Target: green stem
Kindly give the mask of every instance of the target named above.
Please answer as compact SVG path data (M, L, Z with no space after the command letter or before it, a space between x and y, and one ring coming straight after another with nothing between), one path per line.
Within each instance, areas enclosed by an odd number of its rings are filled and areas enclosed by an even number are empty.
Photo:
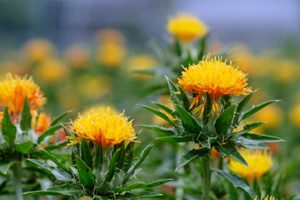
M14 166L13 172L14 176L14 181L16 193L17 200L23 200L23 195L21 179L22 179L22 169L21 162L16 162Z
M210 187L211 181L211 177L210 160L210 155L208 154L203 158L204 170L203 185L202 198L200 199L204 200L208 200L209 198Z

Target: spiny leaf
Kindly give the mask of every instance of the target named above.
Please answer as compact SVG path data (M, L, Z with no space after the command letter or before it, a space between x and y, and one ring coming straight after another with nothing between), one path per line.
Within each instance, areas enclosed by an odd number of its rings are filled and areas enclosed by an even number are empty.
M233 119L235 113L236 107L236 105L231 105L220 114L220 115L217 119L215 123L216 132L219 134L227 134L230 129L232 125Z
M228 144L224 145L220 145L216 146L216 148L221 154L222 158L226 158L224 157L230 156L242 164L246 166L248 166L247 162L245 160L236 149L233 144Z
M69 110L67 111L62 113L55 117L51 123L50 126L53 126L60 122L62 119L72 112L73 111Z
M207 154L208 152L209 154L209 149L205 149L195 150L195 149L190 151L185 154L180 158L179 163L176 167L176 168L175 172L176 170L178 173L179 169L180 169L188 164L193 161Z
M30 106L29 105L28 100L29 99L25 98L22 114L20 125L21 125L21 129L25 131L29 130L30 128L31 130L31 122L32 118L30 110Z
M93 169L93 160L90 148L88 143L86 139L84 138L83 138L80 144L80 155L81 159L85 162L90 169Z
M91 170L86 164L80 157L76 156L76 166L78 171L79 179L82 184L85 188L92 189L94 188L95 182L95 176Z
M175 107L176 107L176 111L178 114L182 123L182 125L187 132L190 133L194 134L198 134L200 133L202 129L200 124L198 122L192 115L191 113L190 113L180 106L176 104Z
M15 126L12 122L8 111L8 108L5 108L4 115L2 122L2 133L6 142L10 145L13 145L16 137L16 134L17 130Z
M54 134L55 132L61 128L62 128L62 125L60 124L58 125L56 125L51 127L42 134L39 136L38 141L39 144L45 140L46 138L47 137Z
M135 162L129 169L127 173L126 173L124 178L122 182L122 184L125 184L134 173L136 169L140 166L146 157L149 153L153 146L153 144L150 144L146 146L140 155Z
M173 126L176 127L176 124L171 120L170 120L168 116L162 112L161 111L149 106L144 105L141 107L143 107L153 113L157 115L169 123Z
M256 196L255 192L247 185L247 183L237 176L233 175L230 174L224 171L219 169L213 168L213 171L217 172L217 174L221 175L223 177L227 180L235 186L233 187L239 188L246 192L250 197L254 199Z
M272 101L268 101L256 106L255 106L251 109L247 111L241 115L241 120L245 119L249 117L265 107L273 103L278 102L280 101L278 100L270 100Z
M34 143L30 141L25 142L20 144L16 144L15 147L15 149L16 151L24 154L28 154L33 147L34 147Z
M120 151L122 150L118 149L119 150L115 151L113 155L108 168L108 172L106 174L105 178L105 182L110 182L113 177L114 176L117 165L117 163L120 158Z
M184 142L188 142L193 140L193 137L191 136L167 136L163 137L159 137L155 138L156 141L165 142L173 142L177 143Z
M155 125L137 125L140 127L150 130L154 131L158 133L160 133L166 135L172 135L176 134L176 131L172 128L167 128Z

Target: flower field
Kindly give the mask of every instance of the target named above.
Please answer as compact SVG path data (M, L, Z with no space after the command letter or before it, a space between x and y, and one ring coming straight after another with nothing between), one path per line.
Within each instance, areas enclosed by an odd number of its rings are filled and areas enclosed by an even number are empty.
M67 199L90 200L130 199L205 200L234 200L247 199L275 200L280 199L295 200L300 199L300 87L299 48L287 45L282 47L258 52L240 43L229 47L212 37L213 32L205 21L189 13L179 14L165 18L165 39L153 39L148 42L150 49L143 45L137 50L132 49L130 42L121 31L111 28L103 28L94 35L92 44L75 43L62 50L58 45L48 39L33 37L17 48L5 51L0 60L0 199L35 200L63 200Z

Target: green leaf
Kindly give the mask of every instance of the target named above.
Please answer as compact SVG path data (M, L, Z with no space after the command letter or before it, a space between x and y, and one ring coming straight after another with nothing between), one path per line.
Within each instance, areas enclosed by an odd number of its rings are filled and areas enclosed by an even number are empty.
M51 127L42 134L39 136L38 141L39 144L45 140L46 138L47 137L52 135L58 130L63 127L62 126L61 124L57 125Z
M120 155L121 149L119 149L115 151L113 155L109 165L108 170L105 177L105 182L110 182L113 177L115 173L118 161L120 159Z
M231 128L236 108L236 105L231 105L221 113L219 117L217 119L215 123L216 132L219 134L224 134L224 135L228 133L228 132Z
M76 164L79 177L79 179L81 183L85 188L89 189L93 189L95 185L95 176L92 171L80 157L76 156Z
M29 105L28 100L29 99L25 98L22 114L20 125L21 125L21 129L25 131L29 130L30 128L31 130L31 122L32 118L30 110L30 106Z
M241 120L245 119L249 117L265 107L273 103L278 102L280 101L277 100L270 100L272 101L268 101L253 107L253 108L247 111L241 115Z
M133 161L134 146L134 142L132 142L128 144L125 150L124 159L123 171L126 173L129 169L131 167L132 159Z
M103 150L101 145L99 144L97 144L95 148L96 148L96 154L94 162L95 164L95 168L100 170L102 169L103 159Z
M253 122L255 123L247 124L243 127L243 130L236 132L229 136L231 137L236 138L242 135L247 133L252 130L262 125L263 124L265 123L262 122Z
M167 128L155 125L138 125L138 126L146 129L151 130L157 133L159 133L165 135L175 135L176 133L176 131L172 128Z
M140 155L135 162L129 169L127 173L126 173L122 182L122 184L125 184L134 173L137 168L141 165L146 157L149 153L153 146L153 144L148 144L150 145L147 145L141 153Z
M34 159L27 159L28 162L44 171L48 173L48 174L52 174L57 180L67 182L71 182L72 180L72 179L71 175L62 170L57 168L43 163L38 160Z
M236 111L236 114L234 118L234 123L233 123L234 125L238 124L238 123L240 119L240 115L241 117L242 112L250 100L254 94L254 92L252 92L247 95L238 103Z
M174 180L175 179L161 179L150 183L138 182L135 183L123 188L118 188L117 187L116 192L129 192L136 189L144 189L151 188L156 186L161 185Z
M83 138L80 144L80 155L81 159L85 162L90 169L93 169L93 160L90 148L88 143L86 139Z
M36 190L38 191L34 191L24 192L23 195L26 195L41 196L47 195L52 196L70 196L70 197L74 195L72 194L67 192L61 191L44 190Z
M173 117L175 117L175 113L172 109L165 105L157 102L153 103L163 110L169 114Z
M274 136L259 134L258 134L247 133L242 136L245 138L255 140L259 140L261 142L268 143L279 142L283 142L284 140L278 137Z
M24 154L28 154L34 146L34 143L30 141L25 142L20 144L16 144L15 147L15 149L16 151L21 153Z
M15 126L12 122L10 116L8 112L8 108L5 108L4 115L2 122L2 133L6 142L10 145L13 145L16 137L16 134L17 130Z
M181 87L177 88L179 89L180 94L177 95L181 97L180 98L183 103L184 108L187 110L190 108L190 103L188 98L186 94Z
M179 161L175 171L178 172L181 168L185 166L191 162L207 154L208 152L209 154L209 149L201 149L197 150L193 149L194 150L191 150L182 156Z
M39 153L48 159L49 159L55 163L59 169L61 169L66 172L70 174L71 174L71 172L69 168L68 168L64 166L66 165L59 161L59 160L56 155L46 150L40 150Z
M191 113L190 113L180 106L176 104L175 107L176 107L176 111L181 119L182 125L187 132L190 133L195 134L199 134L202 130L201 126L200 125L197 120L193 117Z
M6 162L8 163L1 162L0 167L0 174L3 175L8 175L8 174L10 167L15 163L13 162Z
M264 141L248 139L242 136L238 138L237 138L235 142L236 144L245 147L243 148L252 149L269 149L269 148L265 143Z
M193 137L191 136L167 136L163 137L159 137L155 138L156 141L165 142L171 142L178 143L185 142L189 142L193 140Z
M53 126L57 124L58 123L69 114L73 111L69 110L67 111L62 113L55 117L51 123L50 126Z
M149 106L144 105L141 107L143 107L153 113L157 115L163 119L168 122L173 126L176 127L176 124L171 120L170 120L168 116L162 112L161 111Z
M120 148L119 159L118 158L116 166L118 169L122 169L124 164L125 158L125 141L123 141L120 145L119 150Z
M233 175L230 174L224 171L219 169L213 168L212 170L216 172L218 174L223 177L227 180L234 185L234 187L242 189L245 192L249 195L250 195L250 197L254 199L256 196L255 192L247 185L247 183L237 176Z
M234 144L227 144L225 145L220 145L216 146L216 148L221 154L222 158L226 158L224 157L230 156L242 164L246 166L248 166L247 162L244 159L236 149L234 146Z
M48 195L65 196L65 197L67 196L75 198L77 196L82 196L84 191L82 189L79 185L76 185L68 183L66 184L60 184L56 186L46 189L48 190L43 190L31 191L23 193L25 195L33 195L40 196Z
M170 96L171 100L174 105L176 104L180 104L180 102L177 96L177 95L179 91L178 87L166 76L165 76L168 86L170 94Z
M181 65L185 67L191 66L190 65L195 63L193 59L192 55L190 51L187 51L187 53L184 59L183 61L182 59Z
M203 115L203 120L205 124L208 122L209 116L211 112L213 105L212 100L209 94L207 93L206 92L205 101L205 105Z

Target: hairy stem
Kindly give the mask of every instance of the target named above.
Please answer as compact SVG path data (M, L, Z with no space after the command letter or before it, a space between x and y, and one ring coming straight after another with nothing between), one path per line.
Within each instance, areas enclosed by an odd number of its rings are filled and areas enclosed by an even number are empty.
M17 200L23 200L23 195L21 179L22 179L22 169L21 162L16 162L13 169L14 181L16 193Z
M210 187L211 181L211 177L210 160L210 155L208 154L203 158L204 170L203 185L202 198L200 199L204 200L208 200L209 198Z

